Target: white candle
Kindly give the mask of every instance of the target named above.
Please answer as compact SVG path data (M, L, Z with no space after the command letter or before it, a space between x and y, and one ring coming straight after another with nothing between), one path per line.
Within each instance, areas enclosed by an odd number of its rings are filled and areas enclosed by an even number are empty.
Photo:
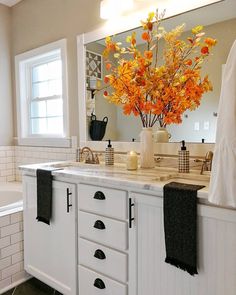
M135 151L131 151L127 153L127 170L137 170L138 166L138 160L137 153Z

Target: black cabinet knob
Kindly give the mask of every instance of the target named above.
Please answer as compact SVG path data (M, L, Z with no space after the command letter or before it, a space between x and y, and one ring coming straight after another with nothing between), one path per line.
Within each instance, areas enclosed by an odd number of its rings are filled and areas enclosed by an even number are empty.
M104 193L100 191L97 191L94 195L94 199L99 200L105 200L106 199Z
M97 220L94 224L94 228L101 230L105 229L105 225L101 220Z
M99 289L105 289L106 287L104 283L101 279L97 278L96 280L95 278L94 285L95 287Z
M97 249L94 254L94 257L98 259L102 260L106 259L105 253L101 250L99 249Z

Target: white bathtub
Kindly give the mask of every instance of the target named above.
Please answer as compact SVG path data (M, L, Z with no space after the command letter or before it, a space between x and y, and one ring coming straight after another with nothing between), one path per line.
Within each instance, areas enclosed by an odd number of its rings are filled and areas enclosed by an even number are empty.
M22 190L22 184L18 182L10 182L8 183L0 183L0 216L4 216L5 215L14 213L19 211L23 209Z

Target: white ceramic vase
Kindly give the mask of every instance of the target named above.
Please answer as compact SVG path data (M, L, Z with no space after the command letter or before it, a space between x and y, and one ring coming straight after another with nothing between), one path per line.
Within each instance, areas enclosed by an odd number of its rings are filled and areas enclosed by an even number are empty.
M153 141L152 128L143 128L140 134L140 164L141 168L153 168L154 166L154 150Z
M171 139L171 135L166 129L166 128L159 127L157 131L154 134L154 142L161 143L165 143L169 142L170 137Z

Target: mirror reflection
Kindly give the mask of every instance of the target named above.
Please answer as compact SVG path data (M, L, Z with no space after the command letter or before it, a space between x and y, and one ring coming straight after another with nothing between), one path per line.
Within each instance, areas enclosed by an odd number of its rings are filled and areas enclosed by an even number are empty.
M230 49L235 39L236 23L236 12L232 7L234 0L229 0L222 3L213 5L180 15L173 18L162 21L162 26L168 31L183 23L186 23L186 30L183 35L183 39L190 35L189 30L197 25L204 25L204 31L206 35L218 40L217 46L213 49L213 54L208 57L208 61L203 65L202 76L209 75L209 78L213 85L213 91L204 94L201 101L200 107L194 111L185 111L182 124L177 124L167 125L167 129L170 135L169 142L175 142L183 140L190 142L204 142L211 143L215 141L215 137L218 103L220 94L222 71ZM140 120L132 115L128 116L124 115L122 108L108 102L103 95L103 91L95 91L99 87L104 87L104 78L108 73L105 67L102 54L105 48L105 44L104 40L100 40L86 45L86 74L87 78L86 82L87 94L86 98L88 131L90 140L105 140L110 139L114 141L129 142L133 139L139 142L139 136L142 126ZM131 32L125 32L114 36L114 40L126 46L126 36L131 34ZM134 30L137 34L138 46L142 51L143 43L141 37L142 29L139 28ZM158 126L153 127L154 137Z

